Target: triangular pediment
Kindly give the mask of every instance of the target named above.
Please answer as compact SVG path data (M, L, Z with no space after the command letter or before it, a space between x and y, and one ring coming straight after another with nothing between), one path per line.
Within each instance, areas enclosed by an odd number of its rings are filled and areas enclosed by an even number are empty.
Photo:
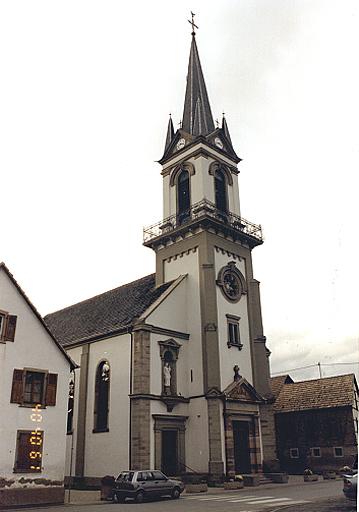
M216 387L212 387L207 391L206 396L208 398L214 397L218 397L223 395L220 390Z
M175 340L171 338L164 341L158 341L159 345L162 346L169 348L179 349L181 346L182 345Z
M241 377L239 380L235 381L228 385L224 392L226 399L231 400L237 400L249 402L262 402L265 400L245 378Z

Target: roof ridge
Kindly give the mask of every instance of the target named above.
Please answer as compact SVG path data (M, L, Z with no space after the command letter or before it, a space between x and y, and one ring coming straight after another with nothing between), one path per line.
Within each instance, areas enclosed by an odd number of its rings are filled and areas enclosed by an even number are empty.
M47 325L43 316L39 312L32 302L8 268L4 262L0 262L0 270L3 269L5 273L13 284L32 311L35 316L37 317L41 324L54 342L57 347L68 361L72 369L78 368L76 364L66 352L51 331Z
M104 292L102 292L91 297L75 303L69 305L65 307L55 311L49 313L44 316L44 319L57 313L58 313L62 312L79 305L82 304L86 303L96 298L100 297L109 293L121 289L119 288L124 288L142 280L147 279L154 276L155 274L156 273L152 273L137 279L136 279L130 282L111 289Z
M313 383L314 381L318 381L319 382L325 380L332 379L336 379L342 377L347 377L349 376L354 377L354 373L347 373L349 374L344 374L332 376L328 376L319 378L311 379L307 379L299 381L295 381L291 384L297 384L310 382Z

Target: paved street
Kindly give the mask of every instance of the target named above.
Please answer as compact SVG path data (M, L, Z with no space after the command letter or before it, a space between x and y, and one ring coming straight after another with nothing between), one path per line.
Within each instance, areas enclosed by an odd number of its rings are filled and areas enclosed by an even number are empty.
M114 512L128 512L136 510L143 512L261 512L274 512L278 511L293 512L354 512L356 508L354 503L345 499L342 494L343 485L341 480L305 483L297 477L292 483L280 485L272 484L254 488L247 488L237 491L224 491L220 489L209 489L209 493L193 494L183 494L179 500L162 499L141 504L130 502L123 504L114 504L110 502L99 502L99 493L91 492L72 491L72 503L64 506L49 507L41 508L41 512L105 512L106 510ZM36 510L33 508L25 510Z

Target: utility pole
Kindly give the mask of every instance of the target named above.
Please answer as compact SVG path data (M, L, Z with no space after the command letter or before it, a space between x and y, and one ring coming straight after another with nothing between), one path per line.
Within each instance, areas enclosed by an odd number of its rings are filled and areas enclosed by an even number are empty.
M321 363L320 362L316 363L318 364L319 374L320 380L322 377Z

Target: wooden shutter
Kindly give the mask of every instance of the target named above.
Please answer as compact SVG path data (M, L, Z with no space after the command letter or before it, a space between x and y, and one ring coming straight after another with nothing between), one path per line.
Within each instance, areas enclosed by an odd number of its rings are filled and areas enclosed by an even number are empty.
M48 374L47 375L47 379L45 397L45 405L50 406L55 406L56 404L57 381L58 376L59 375L50 373Z
M19 369L14 369L11 396L10 402L12 403L16 403L21 404L23 400L23 377L24 371Z
M5 328L4 340L13 342L14 341L15 333L16 328L17 316L13 315L8 315Z

